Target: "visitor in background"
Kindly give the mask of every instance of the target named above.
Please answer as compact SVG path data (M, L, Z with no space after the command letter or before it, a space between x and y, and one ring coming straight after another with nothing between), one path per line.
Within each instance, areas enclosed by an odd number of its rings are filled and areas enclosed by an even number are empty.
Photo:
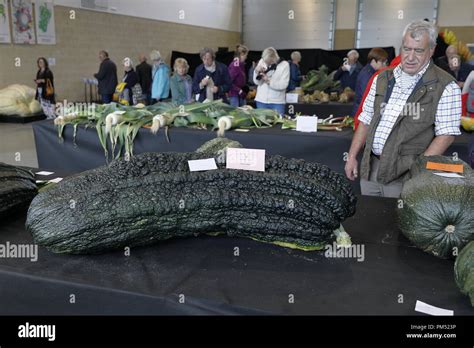
M227 66L219 62L215 61L215 52L210 48L203 48L200 52L200 57L203 63L196 68L193 81L193 92L197 95L199 95L198 101L202 102L207 99L210 100L221 99L227 103L226 93L231 89L232 82L229 74Z
M249 88L246 84L247 80L246 77L245 62L247 58L249 49L246 46L238 44L236 47L234 60L229 64L228 69L231 81L232 86L229 92L229 97L230 105L237 107L241 106L246 105L246 96L248 92Z
M254 82L257 86L257 93L255 99L257 108L264 108L276 110L281 115L285 114L286 92L289 83L290 73L289 63L285 60L281 61L277 51L272 46L263 51L262 56L254 71L253 78Z
M151 103L154 104L161 100L169 97L170 85L170 69L168 65L164 63L164 62L159 51L153 50L150 54L150 58L152 62L152 75L151 98L152 98Z
M256 65L257 67L257 62L253 61L249 69L247 76L247 84L250 86L255 86L255 84L253 80L253 75Z
M302 80L302 77L299 64L300 64L301 60L301 55L299 51L295 51L291 53L291 60L288 61L290 66L290 77L289 84L287 90L288 92L296 89L296 87L299 87Z
M438 66L447 72L449 72L449 64L448 62L450 58L456 55L458 55L458 51L456 46L454 45L450 45L446 48L445 55L438 58L434 61L437 66Z
M462 115L466 115L468 117L474 118L474 71L471 71L467 78L466 78L462 91L462 103L463 107L462 111Z
M136 72L138 77L138 81L141 87L143 95L143 98L148 106L151 102L151 93L152 73L152 69L151 65L147 63L147 58L145 54L139 54L139 60L140 64L136 66Z
M345 89L346 87L350 87L354 92L355 88L357 79L359 73L362 69L362 65L358 62L359 54L356 50L352 50L347 53L347 60L345 60L343 64L337 71L334 76L334 80L340 80L341 84L340 86L341 90Z
M131 59L127 57L123 61L124 70L125 72L122 81L126 83L124 90L124 98L128 103L130 105L136 105L142 97L142 92L140 84L138 82L138 76L133 67L133 63Z
M103 50L99 52L99 59L101 62L99 72L93 75L98 81L98 92L101 96L102 101L104 104L108 104L112 102L113 96L115 92L117 84L117 68L114 62L110 60L108 52Z
M38 70L36 76L35 82L37 86L36 89L36 95L35 97L41 105L42 109L44 113L48 119L53 119L56 117L55 112L55 98L54 81L54 77L52 72L49 68L48 62L45 57L41 57L37 59L37 64Z
M189 69L189 66L186 60L182 58L176 58L173 68L174 69L174 73L170 80L171 94L172 98L172 102L179 105L188 104L193 102L192 95L192 86L193 82L191 77L187 74Z
M458 55L454 55L449 58L448 63L449 69L447 72L453 76L456 80L460 88L464 88L464 83L469 75L474 69L474 66L468 64L461 61L461 57Z
M354 103L353 108L352 115L355 115L361 102L364 92L367 86L370 79L375 72L386 66L387 62L388 54L384 49L380 48L373 48L369 53L367 59L367 63L358 75L356 83Z

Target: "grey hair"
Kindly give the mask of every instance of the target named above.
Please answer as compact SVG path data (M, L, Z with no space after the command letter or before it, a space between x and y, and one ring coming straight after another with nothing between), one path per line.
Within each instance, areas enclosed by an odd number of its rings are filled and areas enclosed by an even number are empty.
M408 32L411 38L415 39L419 39L423 34L427 34L429 39L430 48L434 48L436 45L436 41L438 33L435 25L429 22L422 20L418 20L410 23L406 26L403 32L403 39Z
M294 60L296 59L301 60L301 53L298 51L293 51L291 54L291 59Z
M356 60L357 59L359 58L359 54L357 50L351 50L347 53L347 57L348 57L353 54L356 56Z
M154 50L152 51L151 51L150 55L150 59L153 61L160 61L162 58L160 52L158 50Z
M262 58L265 62L266 61L269 59L271 59L273 61L277 62L280 58L276 49L272 47L267 47L262 53Z
M213 49L208 47L205 47L200 50L200 58L202 59L207 53L211 54L212 57L215 61L216 56L214 51Z
M126 65L128 61L128 66L132 68L134 67L134 65L132 59L128 57L127 57L123 59L123 65Z

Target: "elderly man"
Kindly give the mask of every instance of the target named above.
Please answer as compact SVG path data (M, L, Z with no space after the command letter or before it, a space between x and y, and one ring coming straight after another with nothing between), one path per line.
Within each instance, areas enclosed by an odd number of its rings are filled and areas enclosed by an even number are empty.
M363 66L358 62L359 54L356 50L352 50L347 53L347 59L344 60L344 64L338 69L334 76L334 80L340 80L341 84L341 90L349 86L353 91L355 90L357 78L360 71L362 70Z
M435 65L431 60L436 44L436 28L430 23L423 21L417 21L409 24L404 30L401 51L401 64L382 72L375 78L363 106L363 110L360 116L360 124L353 138L345 168L346 176L353 181L358 175L358 167L357 154L365 146L361 166L361 190L363 195L373 195L389 197L399 197L404 180L408 179L410 168L418 156L442 155L453 141L455 136L460 135L461 99L460 89L454 78Z
M98 73L94 74L94 76L98 81L98 93L101 95L102 101L105 104L111 103L113 98L114 93L118 82L117 79L117 68L114 62L110 60L108 52L103 50L99 52L99 59L101 63Z
M287 90L288 92L292 91L296 89L296 87L299 87L302 80L302 77L300 69L301 55L299 51L295 51L291 53L291 58L288 62L290 66L290 78Z

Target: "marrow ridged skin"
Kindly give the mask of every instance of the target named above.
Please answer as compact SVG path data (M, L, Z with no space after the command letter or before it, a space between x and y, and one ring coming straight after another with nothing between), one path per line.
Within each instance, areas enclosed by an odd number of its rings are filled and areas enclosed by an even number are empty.
M218 163L218 169L204 172L189 172L188 161L216 156L216 162L222 147L212 145L212 152L188 153L147 153L138 155L127 161L118 159L107 166L94 169L64 180L54 187L39 194L32 203L28 212L26 227L32 234L35 242L54 252L80 254L99 253L120 248L146 245L171 238L196 236L216 232L222 232L230 236L246 237L269 242L286 242L305 246L320 245L333 240L333 231L338 228L343 220L355 213L356 199L347 180L323 165L275 156L267 156L265 173L225 169L225 163Z

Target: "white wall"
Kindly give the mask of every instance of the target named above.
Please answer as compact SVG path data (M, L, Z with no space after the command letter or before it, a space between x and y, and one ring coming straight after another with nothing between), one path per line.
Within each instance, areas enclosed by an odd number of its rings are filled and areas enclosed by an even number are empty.
M178 23L231 31L241 32L241 18L242 0L138 0L95 0L95 3L101 7L107 12L144 18ZM76 8L82 8L81 4L82 0L55 0L54 3L58 5ZM85 0L85 2L93 2L93 0Z
M458 26L474 26L474 0L439 0L438 17L437 25L441 27ZM336 21L336 29L356 29L357 0L337 0ZM418 0L413 0L409 3L413 3ZM397 1L395 2L398 4L401 2Z
M455 26L474 26L474 0L439 0L439 5L438 26L444 27ZM472 38L472 42L474 42L474 38Z
M333 16L334 8L332 0L243 0L243 39L244 43L253 49L263 49L270 46L280 49L303 48L313 48L318 47L326 49L331 49L329 42L329 37L332 33L332 29L331 25Z

